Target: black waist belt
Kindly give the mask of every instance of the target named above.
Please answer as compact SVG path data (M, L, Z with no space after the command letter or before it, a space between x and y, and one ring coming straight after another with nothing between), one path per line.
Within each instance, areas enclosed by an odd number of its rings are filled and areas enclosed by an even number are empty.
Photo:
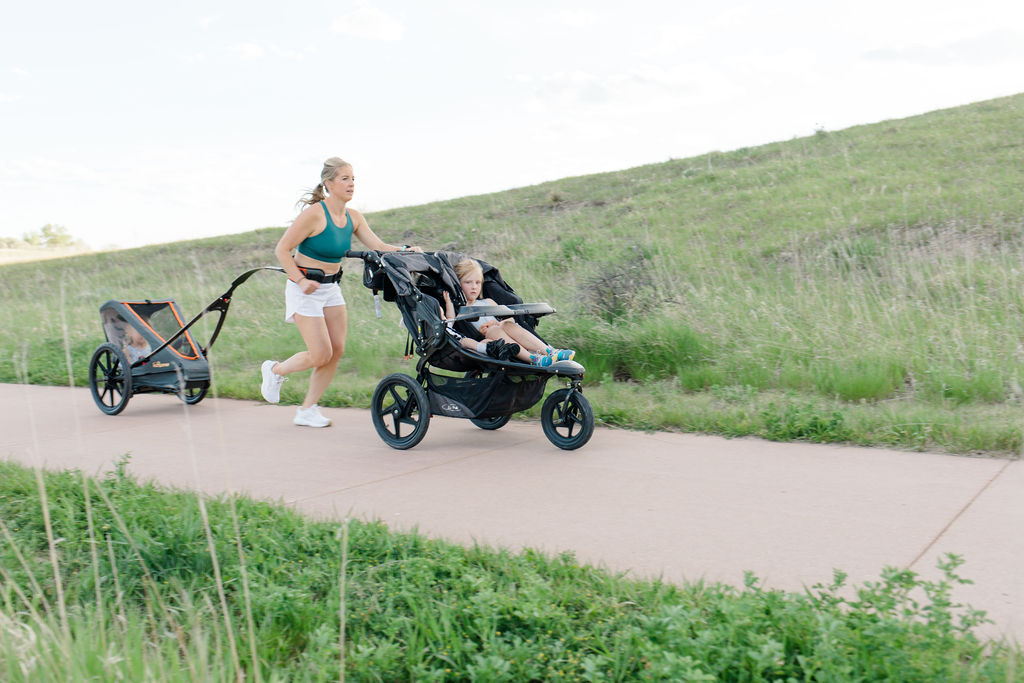
M322 269L299 267L299 269L307 279L322 283L327 283L327 284L340 282L343 272L340 268L337 273L331 274L326 274Z

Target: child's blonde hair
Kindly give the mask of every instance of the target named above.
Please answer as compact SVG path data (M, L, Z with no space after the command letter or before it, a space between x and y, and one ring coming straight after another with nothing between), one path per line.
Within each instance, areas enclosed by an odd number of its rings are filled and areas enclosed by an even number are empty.
M476 260L469 258L464 259L454 266L454 271L460 282L469 274L477 273L482 277L483 273L482 268Z

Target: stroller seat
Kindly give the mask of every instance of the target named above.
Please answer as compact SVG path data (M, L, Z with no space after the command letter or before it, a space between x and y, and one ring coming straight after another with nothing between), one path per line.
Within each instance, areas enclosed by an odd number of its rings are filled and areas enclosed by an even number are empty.
M492 299L497 305L483 305L465 306L465 298L454 271L454 265L467 257L461 253L440 251L433 253L450 272L450 278L416 278L423 293L437 301L439 312L444 310L443 292L447 292L456 309L455 318L451 321L449 338L452 344L460 354L481 363L498 363L507 368L521 370L525 368L532 372L542 372L563 376L583 376L584 367L575 361L558 361L549 366L539 367L516 358L501 360L461 346L459 336L478 341L487 341L471 323L482 316L492 316L499 319L514 318L518 324L537 336L536 326L541 317L556 313L555 309L546 303L525 303L504 280L496 268L485 262L477 260L485 274L480 298Z

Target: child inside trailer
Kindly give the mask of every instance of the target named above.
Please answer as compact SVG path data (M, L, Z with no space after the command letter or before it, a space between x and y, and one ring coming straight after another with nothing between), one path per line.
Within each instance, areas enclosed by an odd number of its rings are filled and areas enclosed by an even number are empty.
M129 325L125 331L125 336L123 348L128 357L130 363L134 363L152 352L150 344L144 339L139 331Z
M512 358L541 367L547 367L558 361L571 360L575 357L575 350L553 348L510 318L502 320L484 315L471 323L485 341L479 341L460 336L460 345L465 348L500 357ZM462 314L475 305L484 306L498 305L491 298L479 299L483 284L483 269L475 259L465 259L453 266L467 303L462 309ZM445 318L451 321L455 316L454 306L447 291L443 294L445 301ZM504 342L500 346L494 342ZM493 349L497 353L487 353Z
M114 311L108 309L103 312L103 326L108 341L119 347L128 359L129 363L133 363L151 353L152 349L141 333L126 321L124 317Z

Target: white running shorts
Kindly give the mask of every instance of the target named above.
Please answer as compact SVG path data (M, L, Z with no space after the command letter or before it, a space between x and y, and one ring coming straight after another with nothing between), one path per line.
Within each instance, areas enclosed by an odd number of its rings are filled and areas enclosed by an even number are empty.
M286 281L286 309L285 322L294 322L294 313L310 317L324 317L323 308L330 306L342 306L346 304L339 283L322 284L311 294L304 294L298 285L290 279Z

